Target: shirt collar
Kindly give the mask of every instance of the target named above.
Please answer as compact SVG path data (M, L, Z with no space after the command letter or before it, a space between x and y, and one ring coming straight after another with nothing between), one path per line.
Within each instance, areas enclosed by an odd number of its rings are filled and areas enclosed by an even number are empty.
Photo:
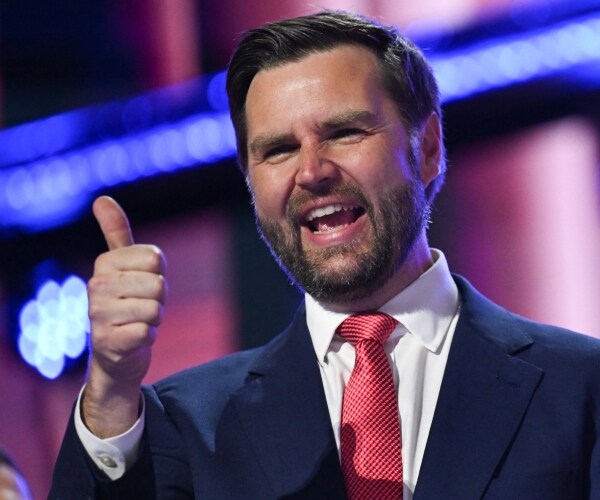
M392 316L423 344L430 351L437 352L448 330L459 304L458 290L451 276L444 253L436 249L431 249L434 264L416 280L380 308L379 310ZM330 311L309 295L305 294L307 324L313 345L319 361L324 360L327 354L336 329L351 314Z

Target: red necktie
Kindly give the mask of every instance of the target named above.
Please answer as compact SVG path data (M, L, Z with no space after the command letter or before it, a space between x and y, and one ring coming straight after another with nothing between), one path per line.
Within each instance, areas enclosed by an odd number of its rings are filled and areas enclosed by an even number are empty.
M402 468L401 439L397 397L390 365L382 345L395 328L397 321L384 313L375 312L350 316L340 326L337 331L344 339L355 345L356 355L355 365L344 393L343 402L341 434L341 459L349 500L393 500L402 499L403 472Z

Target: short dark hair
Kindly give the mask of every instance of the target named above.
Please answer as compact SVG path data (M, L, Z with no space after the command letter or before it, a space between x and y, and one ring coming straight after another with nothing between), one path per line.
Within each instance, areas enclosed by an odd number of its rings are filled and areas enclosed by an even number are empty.
M420 49L395 29L357 15L339 11L323 11L316 14L277 21L247 32L242 38L231 59L227 75L227 89L231 116L236 133L238 160L242 172L246 173L248 163L246 114L245 109L247 93L253 79L259 71L272 68L300 60L310 54L327 51L343 45L354 45L368 48L376 55L381 65L384 84L390 96L395 102L412 144L429 116L433 111L441 118L441 108L439 92L432 70ZM427 188L427 198L431 202L443 184L445 171L445 162L442 157L441 173Z

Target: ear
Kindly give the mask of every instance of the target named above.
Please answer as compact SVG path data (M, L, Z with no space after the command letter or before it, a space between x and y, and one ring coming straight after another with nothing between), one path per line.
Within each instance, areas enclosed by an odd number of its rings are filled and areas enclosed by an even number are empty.
M441 173L443 151L441 125L440 120L437 113L433 112L428 118L424 126L422 134L420 152L420 172L422 182L425 188Z

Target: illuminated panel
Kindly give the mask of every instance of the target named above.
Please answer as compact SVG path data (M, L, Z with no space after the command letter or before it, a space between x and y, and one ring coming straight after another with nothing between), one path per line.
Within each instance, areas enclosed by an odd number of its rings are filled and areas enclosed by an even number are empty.
M122 138L103 141L82 149L4 170L0 172L0 226L23 226L33 230L48 228L67 221L78 214L79 209L83 208L94 194L101 189L137 180L141 178L185 168L212 163L234 155L236 149L233 128L227 113L212 113L192 116L174 125L163 125L139 134L131 134Z
M10 230L15 227L28 231L39 231L69 222L77 217L97 192L103 189L154 175L212 163L235 156L235 137L227 112L227 99L224 88L225 74L221 72L207 79L199 79L140 96L123 103L109 103L99 107L71 112L0 132L0 229ZM444 102L466 99L472 95L559 73L576 71L583 67L591 71L595 62L600 68L600 12L529 32L475 43L460 49L430 53L428 57L436 72ZM198 109L209 109L206 113L198 114Z
M551 28L474 44L464 49L432 55L428 58L434 68L444 102L467 98L472 95L569 70L578 66L600 61L600 15L563 23Z
M26 362L37 369L40 374L49 379L55 379L62 373L67 358L77 359L85 350L87 335L90 331L86 285L82 279L76 276L70 276L60 285L50 279L39 288L35 298L25 304L19 313L19 323L18 348L21 355Z
M211 76L199 78L146 93L124 101L116 101L63 113L0 131L0 169L19 164L26 164L111 138L115 139L125 136L137 134L168 123L175 125L203 111L219 114L228 111L228 106L224 83L225 73L221 72Z

